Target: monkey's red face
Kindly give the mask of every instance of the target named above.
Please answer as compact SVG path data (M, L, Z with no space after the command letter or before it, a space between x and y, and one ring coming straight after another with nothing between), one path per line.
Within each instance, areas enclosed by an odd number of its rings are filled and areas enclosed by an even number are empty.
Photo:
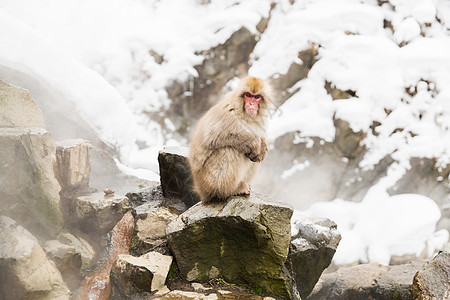
M248 92L246 92L245 94L244 92L245 107L245 111L252 116L256 115L259 109L259 105L263 98L260 94L257 94L255 95Z

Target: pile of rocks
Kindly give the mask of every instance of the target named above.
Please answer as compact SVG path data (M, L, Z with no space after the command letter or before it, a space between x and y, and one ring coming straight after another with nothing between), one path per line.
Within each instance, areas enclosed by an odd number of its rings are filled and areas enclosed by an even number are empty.
M329 265L341 239L335 223L328 219L301 217L291 224L293 209L287 205L275 202L264 195L254 193L249 197L232 197L221 203L201 204L193 191L187 159L188 149L168 148L159 153L161 184L147 182L139 187L126 185L116 186L99 193L89 187L93 148L90 142L83 140L70 140L54 142L46 130L41 111L26 91L0 81L0 237L0 299L69 299L73 295L93 295L97 299L141 298L146 299L300 299L360 299L364 298L389 299L444 299L449 297L450 254L443 252L426 264L418 263L399 266L385 266L369 264L340 269L333 273L322 274ZM291 225L296 234L291 237Z

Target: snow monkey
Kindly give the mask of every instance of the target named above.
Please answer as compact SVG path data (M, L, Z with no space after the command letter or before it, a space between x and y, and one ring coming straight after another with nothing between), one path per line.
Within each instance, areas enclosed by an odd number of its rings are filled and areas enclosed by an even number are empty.
M191 148L189 159L195 189L203 203L213 200L222 200L232 195L250 195L250 182L268 152L266 140L266 125L272 98L270 86L260 78L248 77L241 81L237 89L226 95L215 105L198 121L191 140Z

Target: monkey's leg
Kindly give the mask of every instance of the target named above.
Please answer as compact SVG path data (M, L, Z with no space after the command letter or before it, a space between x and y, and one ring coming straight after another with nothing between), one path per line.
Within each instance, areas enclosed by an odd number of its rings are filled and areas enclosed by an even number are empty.
M250 183L249 185L247 182L241 181L239 184L238 189L237 187L236 195L249 195L251 191Z
M224 199L232 195L238 194L239 186L244 176L247 173L249 165L246 161L250 161L243 155L232 148L222 148L216 151L215 151L204 165L204 169L202 173L202 185L201 189L205 191L209 196L209 198L216 197L220 199Z
M252 180L254 176L259 169L260 163L252 162L248 162L246 163L250 165L249 166L247 170L244 174L242 181L240 182L238 190L239 194L249 195L251 191L251 187L250 183Z

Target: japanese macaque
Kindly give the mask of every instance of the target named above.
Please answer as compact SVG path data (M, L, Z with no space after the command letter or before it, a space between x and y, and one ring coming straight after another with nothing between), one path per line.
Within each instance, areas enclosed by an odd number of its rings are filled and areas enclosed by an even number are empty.
M191 140L191 148L189 159L195 189L203 203L211 201L223 200L232 195L249 195L251 190L250 185L251 181L268 152L268 147L266 141L266 125L272 98L270 86L261 79L253 77L247 77L241 81L237 89L225 96L198 121Z

